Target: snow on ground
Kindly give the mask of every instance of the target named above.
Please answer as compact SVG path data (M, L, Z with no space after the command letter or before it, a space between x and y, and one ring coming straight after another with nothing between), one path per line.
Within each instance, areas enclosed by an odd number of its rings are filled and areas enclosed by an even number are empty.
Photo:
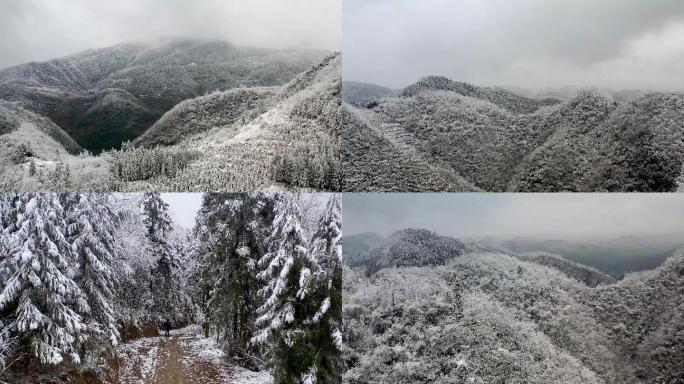
M269 384L273 383L273 377L269 373L265 371L259 372L254 372L243 368L237 367L234 372L231 378L234 383L245 384Z
M241 384L271 384L273 379L267 371L255 372L240 367L227 365L225 358L225 352L219 348L213 337L205 338L202 334L202 329L198 324L186 327L173 332L178 335L184 354L182 361L184 369L192 369L192 365L208 365L219 367L218 374L222 382Z
M158 338L144 338L121 344L117 349L119 354L119 376L121 383L138 384L149 383L152 379L157 359L158 345Z
M139 339L131 342L122 344L118 349L120 361L119 375L121 383L127 384L172 382L212 384L217 383L246 384L270 384L274 381L268 372L255 372L239 367L231 365L225 358L225 354L218 346L213 337L205 338L202 334L201 326L192 325L184 328L172 331L169 338L163 336Z
M282 106L277 106L269 110L254 120L243 127L238 134L234 136L231 142L243 142L263 135L268 133L268 129L265 128L280 124L287 124L289 121L289 114L283 110Z

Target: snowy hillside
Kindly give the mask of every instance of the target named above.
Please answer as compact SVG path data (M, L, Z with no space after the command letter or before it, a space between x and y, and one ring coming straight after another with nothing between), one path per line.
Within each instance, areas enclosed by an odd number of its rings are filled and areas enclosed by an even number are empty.
M75 154L82 150L78 144L49 119L24 109L18 105L0 100L0 160L0 191L44 190L70 188L72 179L80 180L80 187L90 190L107 190L110 186L109 167L105 158L79 155Z
M407 87L397 97L387 96L363 108L349 104L345 107L345 163L354 164L346 169L347 191L395 190L416 191L455 191L473 189L493 191L674 191L684 163L684 96L680 93L652 93L636 97L614 97L595 91L579 91L570 99L534 98L521 96L502 88L484 88L432 75ZM379 165L383 168L383 177L372 171Z
M459 256L467 251L465 244L458 240L447 236L440 236L433 232L422 229L405 229L393 233L389 236L383 242L367 251L367 265L369 274L384 268L407 266L429 266L442 265L452 258Z
M543 252L536 252L527 254L515 255L522 260L532 262L555 269L574 279L583 283L588 286L593 287L600 285L616 283L616 279L597 270L595 268L579 264L566 259L561 256Z
M367 265L369 258L368 251L373 248L381 244L385 239L382 235L372 232L367 233L362 233L357 235L345 236L343 240L344 245L343 250L344 262L351 266L358 266Z
M167 111L183 100L203 95L209 92L239 87L270 86L281 85L321 60L329 53L311 50L273 50L234 46L227 42L208 40L167 40L156 45L122 44L111 47L91 50L46 62L35 62L0 70L0 99L19 102L23 107L49 118L85 148L94 152L119 147L122 142L133 140L144 132Z
M477 251L454 258L442 266L387 268L367 277L363 270L344 269L344 312L347 370L343 379L344 383L410 382L433 383L459 382L482 383L503 382L548 383L675 383L684 378L682 340L684 307L682 303L684 254L679 253L653 271L631 275L619 282L593 286L571 277L555 268L494 251Z
M241 191L284 189L337 190L341 188L342 169L340 155L340 54L329 56L280 87L242 87L185 100L161 117L135 144L125 143L120 150L113 150L94 155L84 152L78 155L69 154L66 147L77 153L79 146L46 118L42 118L37 126L66 143L67 147L52 142L31 156L15 156L12 148L5 158L13 158L0 163L0 172L11 176L11 182L2 190L86 190L131 191L151 190L194 191L220 190ZM36 120L38 116L31 112L30 118L9 113L11 120L3 119L0 138L7 138L14 148L23 148L41 140L27 134L19 135L15 130L20 121Z
M339 190L341 183L341 172L339 140L340 117L341 59L339 53L325 58L321 63L279 88L238 89L186 101L165 115L149 134L140 138L140 145L162 141L176 143L169 150L188 151L201 154L177 175L130 183L125 188L135 190L150 188L169 188L173 190L264 190L272 188L304 188L320 190Z

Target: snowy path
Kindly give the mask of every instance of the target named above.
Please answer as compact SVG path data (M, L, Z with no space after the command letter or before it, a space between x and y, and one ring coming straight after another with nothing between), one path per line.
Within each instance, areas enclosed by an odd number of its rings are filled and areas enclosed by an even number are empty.
M212 338L205 338L199 334L198 326L193 326L173 331L171 337L161 337L143 338L119 346L120 363L119 368L119 379L121 384L151 383L156 384L187 384L191 383L214 384L224 383L247 384L269 384L273 381L267 372L252 372L239 367L232 366L224 360L224 353L216 345Z

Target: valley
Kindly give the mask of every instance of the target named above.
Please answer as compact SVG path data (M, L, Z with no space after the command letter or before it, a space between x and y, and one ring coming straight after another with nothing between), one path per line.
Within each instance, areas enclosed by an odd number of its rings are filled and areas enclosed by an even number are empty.
M619 281L596 269L552 254L539 252L519 253L478 242L448 241L459 246L437 262L430 256L450 249L442 237L424 230L404 230L389 236L383 244L371 248L367 255L379 254L386 261L381 268L368 269L363 263L345 267L343 289L347 371L342 379L346 383L382 383L405 382L441 383L469 382L474 383L510 382L521 383L675 383L682 381L682 321L684 317L683 286L684 256L681 248L653 269L627 275ZM412 254L406 263L405 243L413 243L420 251ZM369 256L371 265L377 266L375 257Z
M239 191L292 189L339 190L341 182L339 139L341 68L340 53L311 50L274 50L238 47L222 41L173 40L153 47L126 44L82 53L44 63L31 63L0 71L0 173L3 177L1 190L69 190L124 191L158 190L191 191L224 190Z
M480 87L439 76L428 76L401 90L392 90L372 85L345 81L343 138L346 191L403 191L582 192L668 192L681 188L684 155L684 93L610 93L598 90L584 90L562 93L545 92L537 96L523 96L504 88ZM378 165L383 172L371 172Z

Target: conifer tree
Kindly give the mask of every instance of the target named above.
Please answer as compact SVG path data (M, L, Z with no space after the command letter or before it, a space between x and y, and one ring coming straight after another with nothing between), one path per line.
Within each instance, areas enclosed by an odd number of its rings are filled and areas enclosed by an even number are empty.
M276 384L297 383L304 378L312 364L310 337L304 327L305 322L310 316L314 307L314 298L307 282L311 275L310 260L308 256L308 245L300 222L299 211L292 197L284 195L280 204L279 212L273 223L273 234L268 238L269 250L259 261L258 265L263 270L257 275L266 285L259 291L264 300L263 305L257 309L258 316L256 323L258 330L251 341L256 344L265 346L267 358Z
M0 196L0 287L5 287L8 281L13 275L16 270L16 263L12 257L10 257L10 252L13 248L13 242L14 238L13 233L16 229L16 213L15 204L18 199L18 194L14 193L2 193ZM0 371L5 368L11 355L13 354L16 347L17 338L9 326L12 320L13 313L7 308L0 312Z
M172 231L171 219L168 213L168 204L164 202L158 192L145 193L141 202L144 217L143 221L147 231L146 235L149 243L149 252L155 259L155 264L151 271L153 278L151 289L155 293L151 311L158 320L171 320L175 315L175 307L180 300L176 271L179 266L173 250L168 243L167 237Z
M340 383L342 363L341 359L342 335L341 319L342 309L342 253L341 208L338 195L333 195L329 200L322 216L319 220L316 231L313 237L310 253L311 263L315 271L309 283L314 287L316 301L318 308L313 316L306 321L309 334L311 339L313 362L304 378L303 383Z
M112 268L114 248L114 233L116 225L116 216L110 205L108 194L96 193L86 193L82 194L68 193L64 199L71 200L67 204L67 220L69 228L69 239L72 244L76 257L77 265L77 274L75 280L84 294L89 305L90 312L82 315L87 324L89 333L104 336L112 345L116 345L119 335L115 325L112 306L113 300L113 281Z
M265 240L269 233L273 214L273 200L265 194L223 194L205 194L195 230L196 237L202 238L203 246L199 246L197 280L201 286L204 298L203 305L205 312L220 335L220 339L234 358L244 358L250 346L249 342L252 336L258 284L256 276L256 263L265 252Z
M67 231L64 212L56 194L46 193L27 193L20 195L14 204L16 217L16 225L12 234L14 238L8 255L16 265L16 269L4 286L0 295L0 311L12 310L14 315L10 323L6 325L12 333L19 336L32 355L38 358L42 364L57 364L68 358L75 362L80 362L77 348L84 325L79 314L89 311L87 303L73 278L74 253L65 235Z

